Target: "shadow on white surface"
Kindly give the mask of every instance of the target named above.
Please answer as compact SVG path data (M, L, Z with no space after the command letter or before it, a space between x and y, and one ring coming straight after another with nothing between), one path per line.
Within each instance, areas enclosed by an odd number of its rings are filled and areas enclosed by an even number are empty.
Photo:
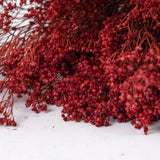
M32 112L29 108L25 108L25 99L19 99L15 101L14 108L15 121L19 124L15 127L0 126L0 155L3 160L11 160L9 159L18 160L63 160L98 160L96 159L106 160L159 160L160 152L159 154L160 136L160 123L156 122L153 126L150 127L149 133L147 136L143 134L143 130L136 130L129 122L120 124L115 122L111 126L107 127L102 127L98 128L89 124L82 122L77 123L75 122L64 122L61 117L61 107L49 106L49 112L42 112L38 114Z

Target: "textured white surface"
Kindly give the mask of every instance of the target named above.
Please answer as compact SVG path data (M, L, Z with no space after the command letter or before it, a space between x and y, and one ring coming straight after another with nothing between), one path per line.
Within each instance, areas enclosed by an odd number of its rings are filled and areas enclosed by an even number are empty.
M19 125L16 127L10 127L0 126L0 156L2 160L60 160L128 160L159 160L160 154L159 148L160 144L160 123L158 122L151 127L150 126L149 135L145 136L142 130L137 130L133 128L130 123L124 123L120 124L115 122L112 123L112 126L108 127L102 127L98 128L89 124L81 122L78 123L74 122L64 122L61 117L61 108L53 106L49 106L49 111L36 114L28 109L24 107L25 99L19 99L15 101L14 109L14 113L16 121Z

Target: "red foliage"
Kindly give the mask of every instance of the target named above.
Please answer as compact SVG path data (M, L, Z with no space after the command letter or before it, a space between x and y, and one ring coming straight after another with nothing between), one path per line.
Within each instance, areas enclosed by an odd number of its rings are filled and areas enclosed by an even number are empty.
M63 105L62 116L65 121L70 120L89 122L97 126L108 126L110 117L116 118L118 122L125 122L130 120L135 127L139 129L143 127L146 135L148 128L154 121L159 119L160 115L160 107L159 103L160 91L160 0L73 0L52 0L48 1L36 0L22 0L18 3L13 4L7 1L0 0L0 5L4 8L0 16L0 26L2 42L0 46L0 58L1 74L5 77L1 84L1 91L5 90L9 92L9 96L6 100L2 99L1 104L0 112L3 116L0 121L2 124L15 125L13 114L13 95L16 93L17 97L21 97L25 94L29 95L26 103L26 107L32 106L32 110L36 112L47 110L47 104ZM16 25L14 20L20 20ZM29 3L29 8L25 8Z

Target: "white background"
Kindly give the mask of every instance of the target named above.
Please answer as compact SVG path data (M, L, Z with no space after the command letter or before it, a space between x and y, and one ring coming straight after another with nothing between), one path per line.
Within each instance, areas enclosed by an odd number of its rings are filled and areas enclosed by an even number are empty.
M61 107L49 106L48 112L42 112L38 114L31 111L31 109L25 108L25 98L20 99L15 99L14 110L15 120L19 124L15 127L0 126L0 156L2 160L70 160L160 160L160 122L156 122L152 127L151 125L148 135L144 135L143 130L136 130L129 122L120 124L116 122L111 121L111 126L107 127L102 127L98 128L89 124L82 122L64 122L61 117Z

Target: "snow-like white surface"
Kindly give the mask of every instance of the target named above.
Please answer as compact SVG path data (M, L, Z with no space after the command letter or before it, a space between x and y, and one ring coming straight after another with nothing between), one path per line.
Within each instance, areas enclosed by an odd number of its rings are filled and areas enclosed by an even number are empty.
M61 107L49 106L49 110L46 112L42 112L39 114L34 113L29 109L25 108L25 99L19 99L15 101L14 108L14 113L16 121L19 124L15 127L0 126L0 158L3 160L71 160L160 160L160 153L159 149L160 143L160 122L158 122L151 127L147 136L143 134L143 130L137 130L133 128L130 123L124 123L120 124L115 122L109 127L102 127L98 128L89 124L82 122L64 122L61 117Z

